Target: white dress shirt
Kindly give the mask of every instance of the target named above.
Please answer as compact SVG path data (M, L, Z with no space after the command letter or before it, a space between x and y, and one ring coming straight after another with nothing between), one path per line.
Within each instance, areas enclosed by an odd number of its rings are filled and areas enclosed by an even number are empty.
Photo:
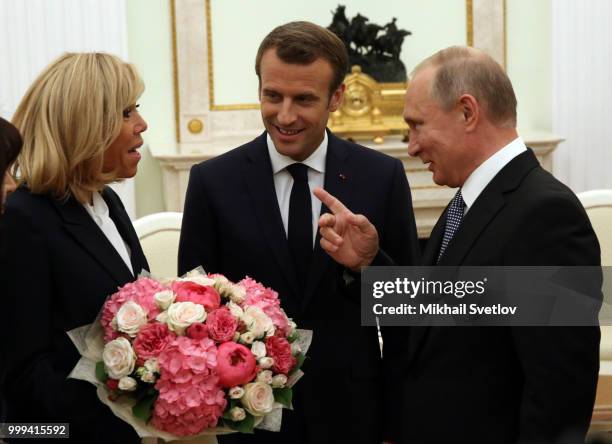
M490 157L473 171L461 188L462 197L466 205L464 212L465 215L482 192L491 181L510 161L520 154L527 150L526 146L522 139L518 137Z
M84 206L88 213L99 227L103 233L113 246L125 263L132 274L134 274L130 258L130 253L128 245L125 243L112 219L110 218L108 205L98 192L93 192L93 205L86 203Z
M289 157L278 153L269 134L267 136L267 144L273 172L273 178L279 207L286 236L288 232L288 226L290 195L294 180L290 173L284 168L297 162ZM312 193L313 187L323 187L324 183L326 157L328 144L328 137L325 131L324 139L318 148L306 159L302 163L308 166L308 183L311 191L312 213L313 241L313 249L318 227L318 220L320 216L322 203Z

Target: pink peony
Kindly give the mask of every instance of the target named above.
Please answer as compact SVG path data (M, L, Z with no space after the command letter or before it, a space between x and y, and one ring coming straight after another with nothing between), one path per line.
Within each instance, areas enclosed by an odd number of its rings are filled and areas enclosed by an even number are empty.
M287 375L298 362L291 352L291 345L285 338L277 336L271 336L266 339L266 351L268 356L274 359L273 372L280 373Z
M119 333L112 327L111 323L121 306L126 302L133 301L140 305L145 311L149 320L154 319L159 313L159 309L156 304L154 298L154 294L167 289L162 285L153 279L147 278L140 278L135 281L127 284L120 288L117 292L110 296L104 304L102 311L101 322L105 332L105 341L108 342L118 337Z
M207 312L209 312L220 307L221 299L219 294L214 287L201 285L190 281L175 281L172 285L172 290L177 294L175 302L184 302L189 301L198 304L203 305Z
M158 429L180 436L188 436L197 434L205 429L217 426L218 420L222 415L227 403L224 391L219 387L217 375L194 375L187 383L175 383L163 375L156 384L159 396L155 403L151 420L152 425Z
M252 305L261 308L264 313L271 319L276 329L281 331L285 336L289 333L290 329L288 318L282 309L278 293L270 288L266 288L261 284L251 278L247 277L238 283L245 288L247 295L244 304L246 306Z
M231 313L227 307L223 307L218 309L217 309L210 312L207 317L206 322L208 329L209 336L214 340L218 342L224 342L232 340L238 326L238 321Z
M133 347L137 355L139 364L141 365L147 360L153 358L157 358L168 343L176 337L174 333L170 332L166 324L158 323L153 323L145 325L141 328L133 344Z
M219 384L223 387L231 387L241 385L250 382L256 375L257 371L255 358L251 351L243 345L233 342L226 342L219 345L217 357L217 373L219 377Z
M208 328L204 323L198 322L199 323L194 323L189 326L186 330L186 335L190 338L195 339L199 339L208 338Z

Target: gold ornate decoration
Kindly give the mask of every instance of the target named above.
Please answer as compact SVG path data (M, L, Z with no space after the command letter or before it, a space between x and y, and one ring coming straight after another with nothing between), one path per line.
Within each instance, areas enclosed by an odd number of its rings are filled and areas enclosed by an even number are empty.
M176 11L175 0L171 0L170 5L171 21L173 57L173 79L175 114L175 134L177 142L181 142L180 131L180 101L179 90L178 67L177 53L178 53L176 25Z
M189 121L187 125L189 131L193 134L198 134L203 131L204 126L202 121L196 118L194 118Z
M370 76L362 72L361 67L355 65L345 79L346 88L343 101L338 110L331 114L329 123L330 129L340 136L355 139L369 139L379 144L384 142L384 138L389 135L407 135L408 127L402 118L403 100L406 86L402 83L378 83Z

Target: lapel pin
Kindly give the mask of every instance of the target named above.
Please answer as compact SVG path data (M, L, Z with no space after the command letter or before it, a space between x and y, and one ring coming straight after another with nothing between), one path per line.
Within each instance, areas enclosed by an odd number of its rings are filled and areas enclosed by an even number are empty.
M340 179L344 181L345 180L347 180L347 176L341 173L340 172L339 177Z

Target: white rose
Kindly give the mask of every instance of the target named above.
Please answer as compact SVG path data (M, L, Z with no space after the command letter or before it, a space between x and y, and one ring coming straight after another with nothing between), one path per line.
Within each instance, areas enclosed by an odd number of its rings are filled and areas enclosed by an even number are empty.
M182 278L176 279L179 281L183 281L192 282L202 286L207 286L211 287L215 285L215 280L203 275L199 274L191 276L189 276Z
M156 320L161 323L167 323L168 318L168 314L167 311L162 311L156 316Z
M240 399L244 394L244 390L243 388L239 386L234 386L236 387L232 387L229 391L229 395L231 399Z
M258 381L263 382L267 384L271 384L272 380L272 371L268 370L264 370L260 372L259 372L257 376L256 381Z
M136 360L136 355L129 341L125 337L120 337L105 344L102 357L107 372L110 378L119 380L119 379L132 373L134 369Z
M245 419L246 417L246 413L244 409L240 407L236 406L229 410L230 417L232 421L241 421Z
M272 320L265 314L261 308L254 306L250 306L245 309L245 314L242 320L245 322L248 330L252 332L255 337L259 338L265 335L273 335L275 330Z
M271 384L273 388L280 388L284 387L287 382L287 376L283 374L276 374L272 379Z
M294 334L297 328L297 325L293 320L289 319L290 336Z
M271 368L274 364L274 359L270 357L262 357L264 358L260 358L258 362L260 366L262 369L266 369Z
M184 335L187 328L193 323L202 322L206 319L206 312L203 306L189 301L181 302L171 304L167 311L168 315L167 322L169 329L180 335Z
M240 336L241 336L240 332L236 331L234 334L233 339L234 342L238 342L240 340Z
M118 385L118 388L123 391L132 391L136 390L137 386L137 382L134 378L127 376L120 378Z
M121 306L116 314L117 330L127 334L132 337L136 336L141 327L147 324L147 314L143 308L140 305L133 301L128 301Z
M235 303L230 301L226 306L229 308L231 314L238 319L240 319L244 316L244 312L240 306Z
M160 373L159 363L158 362L157 358L153 358L149 359L144 362L144 366L149 372L153 372Z
M262 382L254 382L246 385L245 388L245 393L241 400L241 402L245 409L254 416L262 416L272 411L274 404L274 395L271 386Z
M240 341L246 344L252 344L255 339L255 338L252 332L246 332L240 335Z
M252 343L251 349L252 353L258 358L262 358L266 356L266 349L265 344L261 341L256 341Z
M142 381L148 383L152 383L156 381L156 377L154 373L150 371L146 371L142 373L141 379Z
M166 310L174 302L176 297L175 293L170 290L165 290L163 291L157 292L154 296L155 301L157 305L161 310Z
M243 286L236 284L232 284L229 288L228 293L229 291L229 297L231 301L237 304L239 304L243 303L246 298L246 290Z

